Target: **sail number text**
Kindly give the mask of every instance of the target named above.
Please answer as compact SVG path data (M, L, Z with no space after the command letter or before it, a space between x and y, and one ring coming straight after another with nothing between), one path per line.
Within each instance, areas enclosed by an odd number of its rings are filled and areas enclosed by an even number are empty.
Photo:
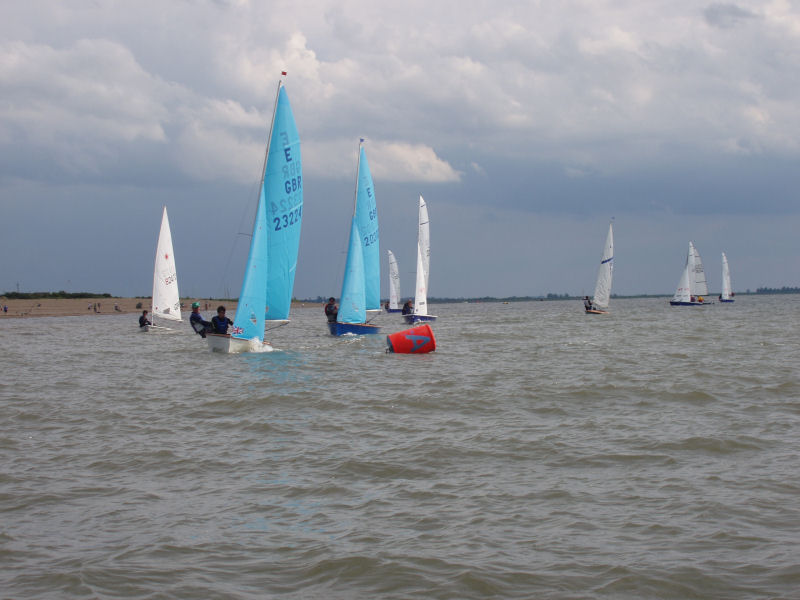
M378 232L376 231L364 236L363 243L364 247L369 246L378 242L379 238Z
M273 218L274 231L279 231L300 222L302 214L302 206L301 206L293 210Z

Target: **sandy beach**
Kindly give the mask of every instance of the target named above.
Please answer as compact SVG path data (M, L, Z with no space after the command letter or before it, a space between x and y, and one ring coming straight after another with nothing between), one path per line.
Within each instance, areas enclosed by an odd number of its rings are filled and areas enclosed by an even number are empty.
M144 309L150 310L150 298L135 298L31 299L22 300L0 298L0 307L7 307L7 311L0 311L0 318L47 317L105 314L135 313L139 314ZM201 311L208 319L215 311L217 306L224 304L228 313L232 315L235 311L237 303L217 300L203 299L184 299L182 309L188 319L193 300L199 301L201 305ZM301 303L297 302L292 305L292 309L310 307L322 308L314 303ZM136 307L141 303L141 308Z

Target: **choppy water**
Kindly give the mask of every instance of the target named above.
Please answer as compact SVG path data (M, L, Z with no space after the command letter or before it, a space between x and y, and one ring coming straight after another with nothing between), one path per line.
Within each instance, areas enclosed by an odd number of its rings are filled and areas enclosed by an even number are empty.
M0 323L4 376L0 385L0 597L14 598L800 598L800 296L742 297L732 306L670 308L665 300L616 300L608 317L585 316L580 302L435 305L438 352L422 356L386 355L384 336L350 339L328 337L320 307L295 311L293 324L269 333L277 352L234 356L211 354L186 325L176 334L139 334L135 315L11 320ZM403 329L398 317L383 316L387 331Z

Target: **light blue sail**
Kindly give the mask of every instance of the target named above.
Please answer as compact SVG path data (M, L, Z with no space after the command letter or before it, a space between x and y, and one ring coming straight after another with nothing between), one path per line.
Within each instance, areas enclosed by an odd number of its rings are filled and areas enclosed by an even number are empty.
M372 177L363 145L361 145L358 166L357 188L355 213L362 240L366 305L366 310L380 310L380 267L379 234L377 208Z
M362 242L363 236L359 230L357 219L354 215L352 221L350 238L339 309L336 322L343 323L366 323L364 274L364 264Z
M247 263L231 335L236 338L250 339L256 338L263 342L266 299L265 291L267 285L268 265L267 228L264 191L262 187L256 214Z
M268 275L265 283L266 297L266 320L286 320L289 315L299 247L303 204L302 169L299 135L285 88L281 87L277 101L262 189L267 214L266 219L268 231Z

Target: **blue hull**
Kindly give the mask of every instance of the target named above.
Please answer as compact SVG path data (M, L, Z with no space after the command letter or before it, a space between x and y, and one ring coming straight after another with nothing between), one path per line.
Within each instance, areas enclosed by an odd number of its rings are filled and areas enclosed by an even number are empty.
M674 301L670 301L670 305L673 306L703 306L709 304L711 304L711 302L686 302Z
M328 325L330 334L334 336L339 336L347 334L362 335L377 334L381 331L379 326L362 323L347 323L329 322Z
M387 313L398 313L402 312L402 308L392 309L386 308L388 309L385 309Z
M402 316L407 324L413 324L419 322L428 322L435 321L438 317L431 315L422 315L408 314Z
M719 302L724 303L733 303L734 301L734 299L720 299Z

